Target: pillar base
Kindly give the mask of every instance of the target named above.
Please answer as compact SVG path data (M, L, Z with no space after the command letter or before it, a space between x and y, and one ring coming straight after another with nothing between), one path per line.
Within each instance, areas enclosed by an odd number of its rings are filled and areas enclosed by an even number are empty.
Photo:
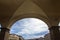
M59 26L53 26L48 30L50 30L51 38L51 40L60 40L60 35L59 30Z
M0 28L1 30L0 36L0 40L5 40L6 34L8 35L9 31L9 29L7 28Z

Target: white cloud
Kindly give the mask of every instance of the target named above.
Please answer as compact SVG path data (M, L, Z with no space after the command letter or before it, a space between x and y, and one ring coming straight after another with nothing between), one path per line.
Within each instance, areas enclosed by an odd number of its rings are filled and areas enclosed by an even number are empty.
M32 35L28 35L23 37L26 39L31 39L43 37L44 39L44 35L37 35L39 36Z
M24 28L20 31L17 33L15 33L19 35L28 34L26 35L30 34L34 34L39 33L43 31L48 31L48 27L47 29L48 26L42 21L38 19L32 18L25 18L29 20L28 21L24 21L24 24L22 24ZM29 38L27 37L31 38L33 37L28 36L26 37ZM33 36L36 37L40 37L40 35L38 36ZM44 36L43 34L42 36ZM23 20L23 19L22 18L22 20ZM19 22L20 22L20 21L19 20ZM16 27L17 27L17 26L16 25ZM13 31L14 31L14 30L13 29Z
M10 35L11 34L15 33L15 30L11 29L10 31Z
M43 37L44 39L44 35L39 36L41 35L37 36L29 36L28 39L38 38ZM27 39L27 38L26 37L26 39Z

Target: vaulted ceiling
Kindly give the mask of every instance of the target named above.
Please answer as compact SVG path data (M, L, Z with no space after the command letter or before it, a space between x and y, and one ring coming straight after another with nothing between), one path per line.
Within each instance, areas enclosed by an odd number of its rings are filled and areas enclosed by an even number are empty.
M16 10L23 2L23 0L0 0L0 20L4 20L2 21L10 19L13 15Z
M44 12L45 12L48 17L53 18L57 18L57 20L60 16L60 0L33 0L35 4L36 3L39 7L41 7Z
M29 0L0 0L0 21L3 21L4 22L4 21L9 21L15 15L16 16L17 13L15 13L16 11L20 10L18 8L20 8L21 10L24 8L22 5L24 5L24 4L26 5L26 4L28 4L28 2ZM40 9L43 10L45 16L46 15L47 17L51 19L56 19L57 20L60 19L59 17L60 17L60 0L30 0L30 2L34 3L35 4L35 6L38 6ZM30 4L26 6L25 6L27 8L30 5L30 7L29 8L32 6ZM27 10L26 8L25 10ZM42 14L41 12L40 14ZM25 4L26 3L26 4ZM20 8L21 7L21 8ZM21 9L22 8L22 9ZM18 10L17 9L18 9ZM39 9L38 9L39 10Z

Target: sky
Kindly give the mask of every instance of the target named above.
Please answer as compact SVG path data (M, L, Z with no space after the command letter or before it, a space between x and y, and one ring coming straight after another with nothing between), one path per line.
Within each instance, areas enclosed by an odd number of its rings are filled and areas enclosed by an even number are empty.
M44 37L45 34L49 33L48 27L46 23L45 24L42 20L35 18L25 18L20 20L19 20L15 22L12 26L10 30L10 34L14 34L22 36L24 39L30 39L37 38Z

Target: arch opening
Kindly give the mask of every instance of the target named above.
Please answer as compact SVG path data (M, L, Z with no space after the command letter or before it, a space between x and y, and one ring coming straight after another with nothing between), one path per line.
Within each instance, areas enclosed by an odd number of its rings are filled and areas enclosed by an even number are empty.
M58 25L59 27L59 31L60 29L60 21Z
M1 23L0 25L0 33L1 31Z
M16 21L12 26L10 30L10 34L15 34L21 36L25 39L34 39L43 38L43 39L47 36L44 36L50 33L48 27L48 25L43 21L39 19L35 18L23 18L23 19Z

